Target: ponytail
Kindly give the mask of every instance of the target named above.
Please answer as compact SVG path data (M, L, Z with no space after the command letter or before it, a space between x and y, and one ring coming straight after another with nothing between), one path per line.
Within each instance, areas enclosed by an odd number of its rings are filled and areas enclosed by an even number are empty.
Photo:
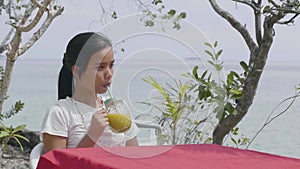
M58 84L58 99L63 99L67 97L72 97L73 89L73 84L72 79L73 81L73 75L71 70L72 69L68 67L65 62L65 57L63 61L63 66L60 71L59 75Z

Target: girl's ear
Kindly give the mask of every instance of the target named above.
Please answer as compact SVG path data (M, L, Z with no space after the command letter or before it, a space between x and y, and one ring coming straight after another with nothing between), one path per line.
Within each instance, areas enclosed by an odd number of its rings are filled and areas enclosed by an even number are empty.
M79 75L80 67L76 66L78 65L73 65L72 67L72 71L73 77L78 78L79 78Z

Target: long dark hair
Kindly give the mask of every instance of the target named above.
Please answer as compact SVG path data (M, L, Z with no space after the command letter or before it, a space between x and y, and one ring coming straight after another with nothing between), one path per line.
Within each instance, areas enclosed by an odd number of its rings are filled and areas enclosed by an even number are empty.
M106 37L104 35L93 32L82 33L78 34L71 39L68 44L63 59L63 65L61 69L59 74L58 85L58 99L63 99L67 97L72 97L73 91L74 86L73 81L72 66L76 65L80 67L79 76L84 72L91 57L94 53L98 51L112 46L111 41Z

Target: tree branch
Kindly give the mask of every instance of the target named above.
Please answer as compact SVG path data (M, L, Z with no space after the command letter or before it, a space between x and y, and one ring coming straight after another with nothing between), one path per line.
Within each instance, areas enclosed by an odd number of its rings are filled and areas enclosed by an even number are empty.
M278 21L277 24L285 24L286 25L290 23L294 23L294 19L300 14L296 14L288 20L284 21L280 21L282 22Z
M36 0L31 0L31 2L39 8L39 10L36 15L35 17L30 24L24 27L17 26L16 29L17 29L22 32L28 32L30 31L37 25L45 11L49 10L47 8L47 6L50 4L51 0L44 0L42 4L44 5L40 5Z
M288 8L283 7L281 8L276 8L275 10L280 12L292 14L300 14L300 10L295 10Z
M274 120L285 113L293 104L298 96L299 97L300 97L300 93L299 92L294 95L295 96L289 97L280 102L271 112L267 118L265 122L258 131L259 132L256 132L252 139L251 139L249 143L246 147L247 150L252 143L265 127L269 124ZM291 101L285 109L275 116L271 118L271 117L276 110L284 103L290 100L291 100Z
M253 1L245 0L232 0L232 1L240 3L245 4L249 6L255 11L260 12L260 7L259 9Z
M270 4L271 3L274 7L279 8L280 8L280 5L279 5L272 0L268 0Z
M262 24L261 15L261 1L257 1L259 2L254 5L259 9L259 11L255 10L254 9L255 23L255 27L256 39L258 46L260 46L262 39L262 27L261 22Z
M214 0L209 0L209 1L211 5L215 11L217 13L222 17L228 21L232 26L233 27L239 32L244 39L248 47L251 52L255 52L258 48L258 47L253 40L250 34L246 28L239 22L228 12L220 8L216 1Z
M44 22L41 26L33 35L24 45L23 47L19 48L18 52L17 53L17 57L21 55L29 49L36 41L40 39L42 35L43 35L50 25L52 23L53 19L60 15L61 15L64 10L64 8L60 6L56 13L52 14L49 11L47 17Z
M25 24L31 15L34 10L35 10L37 6L35 5L29 5L30 7L26 9L24 13L24 17L22 19L20 23L20 26Z

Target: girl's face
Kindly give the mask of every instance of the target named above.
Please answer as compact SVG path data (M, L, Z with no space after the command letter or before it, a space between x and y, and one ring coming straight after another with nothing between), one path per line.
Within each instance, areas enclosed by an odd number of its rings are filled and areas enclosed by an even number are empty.
M86 90L90 92L94 92L97 94L101 94L106 92L108 88L111 84L114 71L114 55L113 51L111 47L109 47L102 50L95 52L91 57L87 66L86 70L81 74L80 78L80 82L81 84L85 89Z

